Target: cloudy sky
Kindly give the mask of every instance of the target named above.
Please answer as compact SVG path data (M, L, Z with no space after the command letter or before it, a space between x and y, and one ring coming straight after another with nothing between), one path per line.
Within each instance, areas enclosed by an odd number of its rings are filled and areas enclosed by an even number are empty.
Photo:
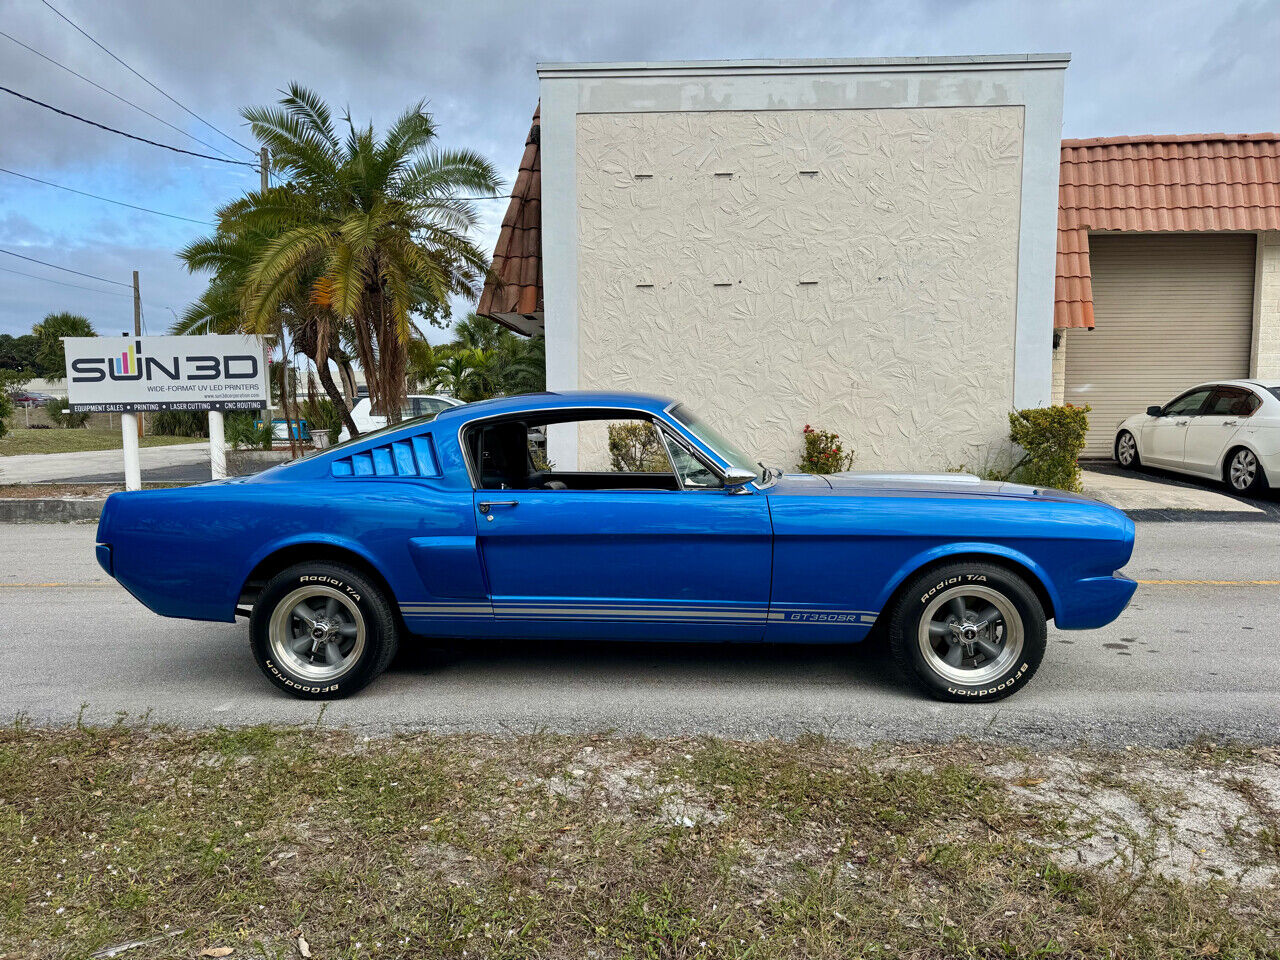
M1118 0L870 0L859 2L646 0L642 2L345 0L49 0L95 39L212 126L253 147L238 108L273 101L292 79L314 88L336 106L380 127L419 97L428 100L445 145L473 147L488 156L511 182L537 97L535 62L1071 52L1062 135L1072 137L1149 133L1280 130L1280 3L1275 0L1167 0L1148 4ZM84 198L0 172L0 248L125 284L139 268L148 330L160 333L204 284L181 268L173 252L208 228ZM257 184L257 173L245 167L188 158L105 133L0 93L0 168L195 220L209 220L218 204ZM0 0L0 85L129 132L203 152L213 152L18 45L18 40L236 159L252 160L248 152L191 116L116 63L40 0ZM48 312L67 309L88 315L103 334L131 328L132 308L128 290L0 254L0 333L23 333ZM492 202L481 240L490 250L505 203ZM93 292L21 274L94 288Z

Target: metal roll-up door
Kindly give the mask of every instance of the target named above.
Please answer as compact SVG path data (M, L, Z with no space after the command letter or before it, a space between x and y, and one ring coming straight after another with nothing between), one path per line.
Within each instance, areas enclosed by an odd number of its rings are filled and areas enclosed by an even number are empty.
M1095 321L1095 330L1068 330L1066 346L1065 401L1092 407L1086 456L1111 456L1116 426L1127 417L1170 399L1188 387L1204 380L1248 377L1250 360L1256 237L1252 234L1191 234L1091 235L1089 241Z

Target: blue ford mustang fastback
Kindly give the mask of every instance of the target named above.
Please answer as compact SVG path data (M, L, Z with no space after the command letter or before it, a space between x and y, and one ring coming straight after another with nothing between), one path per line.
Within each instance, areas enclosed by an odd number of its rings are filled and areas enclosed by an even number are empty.
M955 475L793 475L756 464L683 405L647 395L548 392L475 403L398 425L260 475L185 488L115 494L107 501L98 530L98 560L135 598L163 616L220 622L249 615L253 656L270 680L297 697L324 699L350 694L377 677L408 638L498 637L850 643L882 631L901 670L933 696L947 700L996 700L1029 681L1045 652L1047 619L1066 629L1097 628L1117 618L1136 586L1117 571L1131 558L1135 526L1119 511L1076 495Z

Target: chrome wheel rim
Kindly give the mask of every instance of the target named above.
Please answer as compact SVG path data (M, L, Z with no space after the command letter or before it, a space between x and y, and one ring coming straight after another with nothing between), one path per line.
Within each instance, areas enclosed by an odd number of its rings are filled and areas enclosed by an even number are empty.
M339 590L323 585L310 585L293 590L275 606L269 626L269 642L274 657L292 672L310 681L325 682L335 680L349 671L362 655L366 641L366 631L363 617L354 602Z
M1254 483L1258 468L1256 457L1249 450L1239 450L1232 459L1230 467L1230 481L1233 487L1238 490L1247 490Z
M1021 655L1024 639L1023 623L1013 603L1001 593L988 587L967 584L953 587L938 594L926 607L920 621L918 636L919 649L928 666L949 682L964 684L983 684L1002 676Z
M1131 465L1134 459L1136 452L1136 442L1131 434L1125 433L1120 436L1118 447L1118 451L1120 463L1126 466Z

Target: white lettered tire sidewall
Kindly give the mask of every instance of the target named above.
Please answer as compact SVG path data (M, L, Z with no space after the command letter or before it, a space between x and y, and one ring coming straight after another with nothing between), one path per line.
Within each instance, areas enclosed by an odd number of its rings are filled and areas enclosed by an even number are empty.
M955 702L990 702L1009 696L1024 687L1035 673L1044 655L1047 639L1046 615L1040 600L1022 577L999 565L979 562L959 562L927 571L911 580L902 593L891 616L889 635L891 651L901 672L936 699ZM999 675L975 684L965 684L944 677L932 668L922 653L917 639L920 622L933 598L941 591L964 583L999 592L1012 604L1022 622L1022 646L1020 655Z
M268 582L255 602L250 620L250 638L253 655L261 670L277 687L300 699L325 700L341 698L355 693L383 672L394 657L398 644L398 624L388 600L368 575L344 564L315 562L299 564L282 571ZM271 620L278 604L296 590L317 585L339 592L359 611L364 627L364 647L356 661L337 678L325 681L304 677L273 653L270 637Z

